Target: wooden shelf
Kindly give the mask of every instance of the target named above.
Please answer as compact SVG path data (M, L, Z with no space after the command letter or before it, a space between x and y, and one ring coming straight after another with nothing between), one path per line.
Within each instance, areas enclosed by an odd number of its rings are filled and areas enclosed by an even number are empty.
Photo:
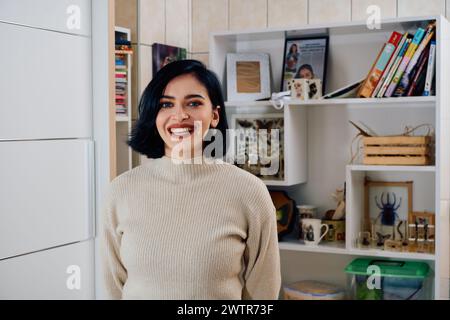
M313 246L305 245L297 240L290 239L288 240L279 242L279 249L282 250L314 253L335 254L340 254L358 256L367 256L387 258L404 259L419 260L434 261L436 255L432 254L402 252L397 252L373 249L347 249L344 242L323 242L317 246Z
M372 171L387 172L385 171L392 172L435 172L437 167L433 166L397 166L393 165L389 166L379 165L350 165L348 166L347 166L349 170L354 171Z
M334 99L326 99L310 100L306 101L297 99L285 98L283 100L285 106L336 106L336 105L349 107L356 106L359 108L375 108L386 107L390 108L394 107L413 108L435 108L436 97L432 96L433 97L409 97L387 98L356 98ZM224 106L233 108L252 107L264 107L273 106L269 100L264 101L226 101Z

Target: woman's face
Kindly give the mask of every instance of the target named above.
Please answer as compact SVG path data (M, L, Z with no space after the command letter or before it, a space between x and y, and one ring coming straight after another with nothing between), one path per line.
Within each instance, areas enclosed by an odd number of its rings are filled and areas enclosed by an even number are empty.
M214 128L219 124L219 106L214 110L206 88L191 74L185 74L172 79L167 85L159 102L161 107L157 115L156 124L158 132L165 144L165 155L169 157L180 157L187 158L199 154L194 152L195 149L202 153L203 139L211 126ZM180 150L190 150L190 155L179 151Z
M300 70L299 74L299 78L312 79L313 77L313 75L310 70L309 70L305 68L304 68Z

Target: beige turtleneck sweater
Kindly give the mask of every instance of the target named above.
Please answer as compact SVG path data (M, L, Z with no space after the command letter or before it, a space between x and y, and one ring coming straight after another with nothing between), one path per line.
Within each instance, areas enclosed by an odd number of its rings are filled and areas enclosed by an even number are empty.
M224 162L213 164L176 164L169 158L165 156L159 159L151 159L144 164L117 177L111 182L102 214L101 233L104 278L109 298L116 299L277 299L281 283L279 250L278 246L275 209L266 186L260 179L233 165Z

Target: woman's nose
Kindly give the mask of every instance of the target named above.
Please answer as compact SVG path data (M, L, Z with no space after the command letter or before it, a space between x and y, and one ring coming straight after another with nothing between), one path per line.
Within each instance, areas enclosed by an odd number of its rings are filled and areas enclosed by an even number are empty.
M179 106L174 108L173 107L174 114L173 112L173 117L179 122L183 121L184 120L189 118L189 114L187 113L183 107Z

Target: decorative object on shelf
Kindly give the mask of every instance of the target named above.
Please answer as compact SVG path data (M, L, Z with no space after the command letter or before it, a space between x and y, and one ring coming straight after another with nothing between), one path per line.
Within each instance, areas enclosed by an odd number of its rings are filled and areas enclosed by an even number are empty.
M268 99L271 97L270 77L270 65L269 54L265 53L227 53L227 101L253 101L257 100Z
M283 295L285 300L344 300L346 297L345 289L328 283L309 280L304 281L296 282L286 286L283 286Z
M362 79L355 82L351 83L339 89L329 93L323 96L323 99L332 99L337 98L341 99L346 98L355 98L357 97L357 93L359 89L364 81L364 79Z
M294 230L295 222L295 218L298 214L295 201L287 195L287 193L283 191L269 191L276 210L278 240L282 241L284 236L290 234Z
M310 245L314 246L319 244L321 240L325 237L329 230L328 224L323 224L320 219L312 219L306 218L308 219L302 219L302 228L303 240L305 245ZM325 231L322 232L323 227L325 227Z
M291 97L295 99L305 100L309 100L320 99L322 96L322 86L321 79L292 79L288 81L288 88L291 92Z
M235 150L236 158L236 165L262 179L269 180L284 180L285 176L284 169L284 118L282 113L274 113L270 114L232 114L231 128L237 131L237 141L235 146L231 145L230 147ZM232 144L236 143L232 140Z
M286 39L285 42L281 87L280 91L287 91L288 81L292 79L320 79L322 84L321 96L324 92L327 66L328 42L328 36L317 36L319 37L298 38Z
M358 300L427 300L432 298L432 278L429 265L424 262L389 260L375 260L371 258L359 258L352 261L344 270L347 274L349 287L347 288L350 295L349 299ZM379 282L380 286L368 286L368 283L373 283L373 277L375 269L379 273L380 277Z
M363 164L368 165L431 165L434 161L434 127L430 124L421 124L414 127L406 126L403 133L399 135L381 136L375 133L366 131L352 121L348 121L359 131L353 139L351 145L351 158L350 163L353 163L358 157L360 148L364 151L363 156ZM421 128L427 128L426 135L411 135ZM356 152L353 152L355 141L358 145ZM362 140L362 148L359 146Z
M363 164L370 165L431 165L431 136L385 136L383 137L363 137L364 153Z
M344 182L344 187L341 189L336 189L336 192L332 194L333 199L336 201L336 209L332 210L328 210L325 214L325 219L328 220L341 220L345 218L345 192L346 188Z
M169 63L174 61L183 60L187 58L187 49L158 43L153 43L152 48L152 64L153 78L157 72L164 66Z
M322 220L322 223L328 225L329 229L324 239L325 241L334 242L344 242L345 240L345 220Z
M358 250L359 249L370 249L372 245L372 240L371 233L367 231L360 231L356 242Z
M372 238L376 243L376 248L383 249L385 240L398 240L402 242L406 241L407 236L405 231L401 231L410 212L412 212L412 191L413 181L401 182L375 181L371 181L366 178L364 183L365 187L364 194L364 202L365 214L364 221L365 231L371 231ZM407 230L404 226L403 230Z
M317 207L316 207L312 205L299 205L297 206L298 212L298 224L297 222L299 234L299 239L303 239L303 235L302 222L303 219L311 218L315 218L316 217Z
M410 212L408 219L409 239L409 251L412 252L430 253L434 253L435 249L435 214L431 212L423 211L425 212Z

